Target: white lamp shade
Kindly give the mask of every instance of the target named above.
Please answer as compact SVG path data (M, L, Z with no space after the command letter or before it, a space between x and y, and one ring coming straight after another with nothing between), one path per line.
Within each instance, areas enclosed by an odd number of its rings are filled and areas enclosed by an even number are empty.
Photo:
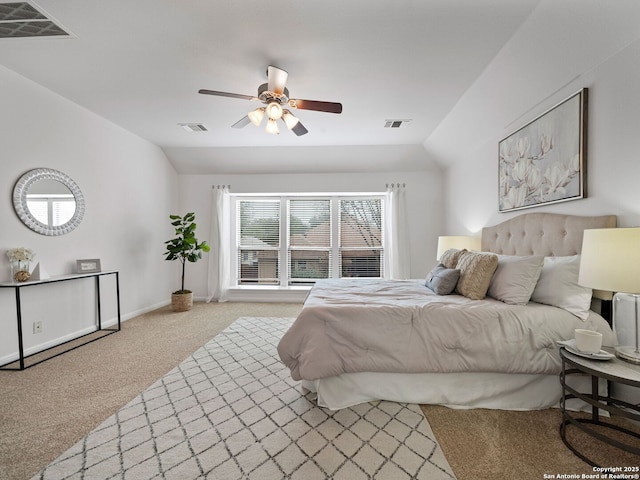
M614 228L610 229L589 229L584 231L579 277L579 284L586 287L607 291L636 294L640 292L640 228Z
M459 249L459 250L466 249L470 251L476 251L480 250L480 236L438 236L437 256L437 260L439 260L444 252L452 248Z
M270 118L267 123L266 128L265 127L266 132L273 134L279 134L279 130L275 119Z
M299 123L299 121L290 111L285 109L282 118L290 131L292 129Z
M250 120L254 125L259 126L264 116L265 108L263 107L248 113L247 117L248 116Z

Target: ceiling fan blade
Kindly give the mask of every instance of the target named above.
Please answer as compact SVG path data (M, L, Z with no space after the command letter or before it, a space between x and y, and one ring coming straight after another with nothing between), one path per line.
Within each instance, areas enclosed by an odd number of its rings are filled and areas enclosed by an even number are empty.
M232 125L232 128L242 128L246 126L251 123L251 121L248 116L247 114L246 116L239 120L239 121Z
M242 99L249 100L258 100L258 98L253 96L238 94L218 91L202 89L197 92L203 94L226 97Z
M268 66L267 72L268 82L268 90L277 94L282 94L284 91L286 83L288 76L288 72L277 67L272 66Z
M289 105L293 108L311 110L324 112L340 114L342 111L342 103L319 101L313 100L293 99L289 99Z
M297 136L300 136L304 135L309 132L308 131L302 124L303 123L299 122L291 129Z

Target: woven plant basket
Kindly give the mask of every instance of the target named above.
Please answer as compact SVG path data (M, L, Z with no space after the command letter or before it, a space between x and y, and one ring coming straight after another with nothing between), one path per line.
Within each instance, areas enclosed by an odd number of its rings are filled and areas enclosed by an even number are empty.
M174 312L182 312L191 310L193 305L193 292L187 293L172 293L172 308Z

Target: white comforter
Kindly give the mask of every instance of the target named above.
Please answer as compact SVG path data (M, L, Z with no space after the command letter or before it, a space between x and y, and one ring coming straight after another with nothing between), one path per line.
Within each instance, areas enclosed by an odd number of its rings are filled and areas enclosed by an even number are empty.
M314 380L344 373L363 372L400 372L415 373L438 372L484 372L558 374L561 366L556 341L573 338L575 328L587 328L602 332L604 345L614 345L613 333L604 319L592 311L586 322L559 308L533 303L523 306L508 305L488 297L484 300L471 300L459 295L437 296L419 280L397 281L389 280L342 279L318 281L312 289L299 316L278 344L278 353L295 380Z

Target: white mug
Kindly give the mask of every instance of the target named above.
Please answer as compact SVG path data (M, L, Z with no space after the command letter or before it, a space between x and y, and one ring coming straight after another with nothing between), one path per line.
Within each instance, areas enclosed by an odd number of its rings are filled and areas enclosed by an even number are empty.
M600 352L603 337L601 333L590 330L584 329L575 329L574 333L575 335L576 345L579 351L585 353L596 353Z

